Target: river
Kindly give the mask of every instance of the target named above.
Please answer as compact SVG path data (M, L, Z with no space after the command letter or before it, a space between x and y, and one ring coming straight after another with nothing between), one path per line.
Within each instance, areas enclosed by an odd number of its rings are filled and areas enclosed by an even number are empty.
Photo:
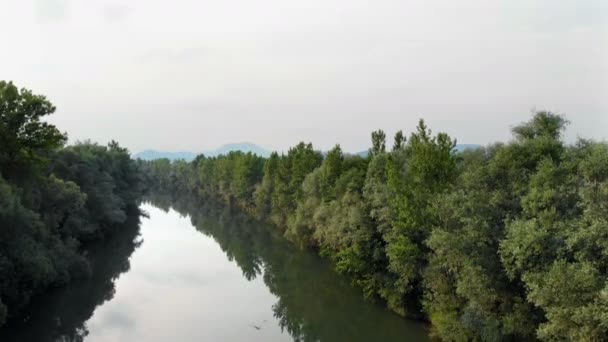
M424 325L404 319L386 310L382 304L365 301L360 291L349 284L348 280L333 271L330 263L311 252L299 251L277 235L276 229L249 220L234 210L196 204L192 201L175 201L158 196L140 208L150 217L134 218L117 235L90 248L88 254L93 270L92 278L80 280L36 298L22 316L12 319L0 332L0 341L90 341L94 342L139 341L428 341L428 333Z

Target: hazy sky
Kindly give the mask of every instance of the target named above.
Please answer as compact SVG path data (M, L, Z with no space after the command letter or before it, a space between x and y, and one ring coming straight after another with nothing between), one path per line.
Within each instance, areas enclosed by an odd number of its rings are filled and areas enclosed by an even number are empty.
M367 149L371 129L383 128L391 135L400 128L409 133L422 116L434 131L446 131L463 143L484 143L510 139L510 127L528 118L532 108L547 109L566 114L572 123L566 137L571 140L578 135L598 139L608 139L608 0L529 0L479 1L433 0L312 0L300 1L278 0L113 0L0 0L0 77L48 96L59 109L51 120L69 133L71 140L88 138L103 143L114 138L135 152L146 148L199 151L230 142L252 141L270 149L284 149L303 139L324 150L339 142L347 152Z

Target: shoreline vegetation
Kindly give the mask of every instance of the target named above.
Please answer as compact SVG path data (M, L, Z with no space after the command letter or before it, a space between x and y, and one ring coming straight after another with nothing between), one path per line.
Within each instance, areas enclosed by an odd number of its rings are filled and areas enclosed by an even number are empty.
M267 158L239 151L212 157L200 155L190 162L161 159L151 161L133 160L127 150L114 141L105 146L87 142L66 146L67 136L43 119L56 109L45 97L0 80L0 326L18 314L34 296L78 278L92 276L87 246L116 234L137 207L146 189L193 196L202 201L216 201L239 208L250 217L273 224L281 235L301 249L311 249L332 261L337 272L348 277L367 299L380 301L402 316L428 321L436 338L447 341L545 340L606 341L608 334L608 143L581 139L569 145L561 137L568 122L563 116L548 112L535 112L530 120L513 128L513 141L457 152L456 141L444 133L434 134L422 120L408 137L400 130L389 149L384 131L372 132L372 145L367 156L344 154L339 145L323 154L308 143L299 143L284 154L273 153Z
M44 96L36 95L26 89L18 89L13 83L0 81L0 327L8 320L17 316L30 302L33 297L55 287L63 286L75 279L91 276L91 263L87 255L89 245L113 236L119 232L132 215L139 215L138 202L144 190L140 172L127 151L114 141L105 146L87 142L66 146L67 136L56 127L44 121L45 117L53 113L56 109Z
M534 113L529 121L513 127L513 141L459 152L455 151L456 141L444 133L433 134L422 119L408 138L400 131L395 135L392 148L388 150L385 133L380 130L372 133L372 146L367 157L345 154L338 145L325 154L315 150L312 144L300 143L284 154L272 153L267 159L251 153L235 152L213 157L198 156L191 162L162 159L138 162L148 186L175 194L188 193L203 201L211 200L238 207L253 218L272 223L284 237L300 248L309 248L332 260L337 272L348 276L368 299L382 301L392 310L406 317L425 320L431 324L433 336L445 341L550 340L604 341L608 333L608 144L582 139L568 146L561 137L568 123L563 116L543 111Z
M384 341L429 341L427 325L422 322L405 320L389 311L382 303L371 303L364 300L357 288L352 286L347 278L335 272L331 261L318 255L311 250L299 250L286 240L274 226L257 220L238 208L218 201L203 201L189 194L181 193L163 193L152 191L145 196L144 201L168 213L172 210L189 219L193 227L206 236L213 238L227 257L239 267L246 281L260 280L277 299L265 308L271 310L281 332L287 332L294 341L346 341L353 342ZM142 228L144 240L146 232Z

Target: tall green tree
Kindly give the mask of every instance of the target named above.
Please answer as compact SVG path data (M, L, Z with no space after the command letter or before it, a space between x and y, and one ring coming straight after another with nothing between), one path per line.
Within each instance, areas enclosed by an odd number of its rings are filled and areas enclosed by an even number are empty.
M403 314L415 315L417 310L409 305L407 295L420 293L422 276L427 260L427 248L425 242L438 220L438 216L433 207L433 201L440 195L449 190L456 176L456 159L453 152L456 142L443 132L434 136L421 119L416 131L411 136L403 151L396 151L391 157L388 167L388 186L392 195L390 203L396 215L393 227L385 236L390 275L392 284L386 292L385 297L392 308Z
M369 150L369 154L372 156L380 154L385 152L386 150L386 135L383 130L378 130L371 133L372 145L371 149Z
M392 149L393 151L397 151L402 149L405 147L406 139L405 135L403 134L402 130L400 130L395 134L393 147Z

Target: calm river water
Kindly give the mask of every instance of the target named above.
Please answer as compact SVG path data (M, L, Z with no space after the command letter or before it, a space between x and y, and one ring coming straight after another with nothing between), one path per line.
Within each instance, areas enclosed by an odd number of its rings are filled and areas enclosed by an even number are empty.
M0 341L91 341L95 342L134 341L380 341L428 341L427 332L422 324L406 320L386 310L382 305L364 301L359 290L351 286L345 278L336 274L328 262L312 253L298 251L278 236L272 228L251 221L227 208L205 207L186 200L181 203L157 196L151 203L143 204L142 209L149 214L149 218L135 218L115 237L91 248L89 254L93 268L93 276L37 298L23 316L12 320L0 333Z

